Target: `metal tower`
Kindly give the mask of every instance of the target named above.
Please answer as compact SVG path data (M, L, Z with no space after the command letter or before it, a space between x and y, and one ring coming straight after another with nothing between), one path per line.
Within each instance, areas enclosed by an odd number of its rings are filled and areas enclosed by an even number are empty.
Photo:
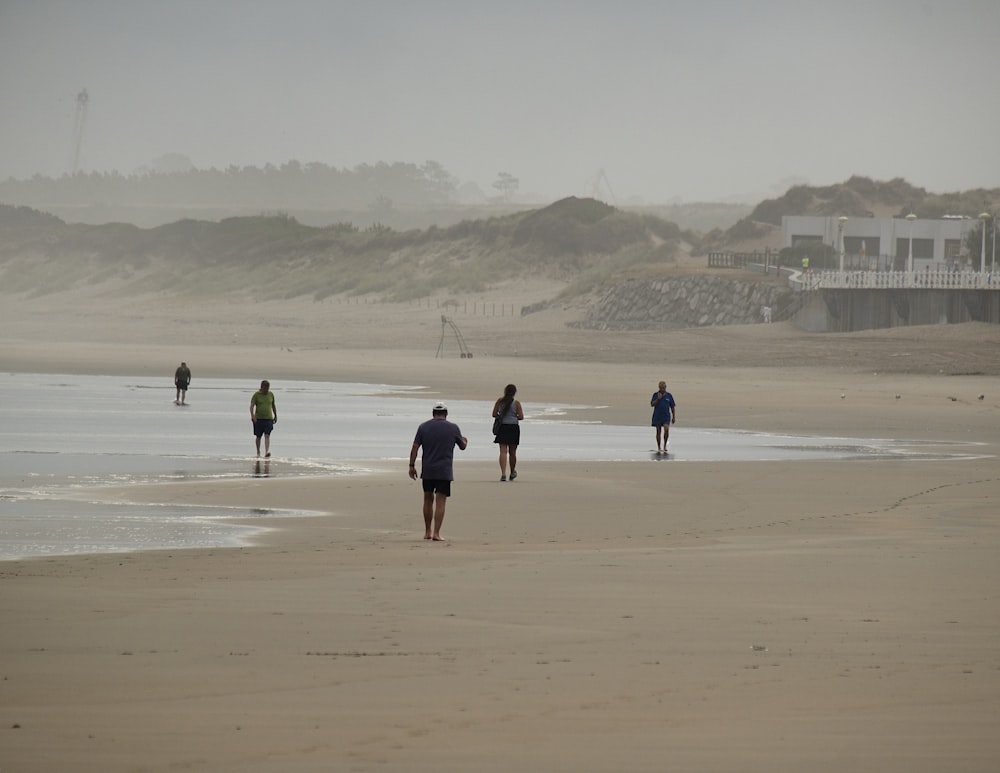
M611 203L617 207L617 198L605 171L602 167L589 182L590 193L592 198L602 201L607 203L603 194L603 189L606 188L608 194L610 194Z
M89 96L85 88L76 96L76 102L73 135L73 156L72 173L75 175L79 168L80 154L85 127L89 100Z

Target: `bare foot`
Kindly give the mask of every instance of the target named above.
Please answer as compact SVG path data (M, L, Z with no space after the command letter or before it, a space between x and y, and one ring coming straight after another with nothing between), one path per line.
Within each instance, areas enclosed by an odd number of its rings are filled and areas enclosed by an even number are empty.
M439 535L435 535L432 539L434 540L432 541L439 541L443 542L447 541L447 540Z
M432 535L428 533L424 535L423 539L427 540L431 540L432 539Z

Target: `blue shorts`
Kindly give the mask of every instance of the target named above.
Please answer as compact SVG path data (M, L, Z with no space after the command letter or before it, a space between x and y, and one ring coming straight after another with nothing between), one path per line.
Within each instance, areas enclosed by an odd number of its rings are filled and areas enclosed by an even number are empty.
M270 435L274 426L274 419L254 419L254 435L258 437L262 435Z
M448 498L451 494L451 481L447 480L429 479L422 479L422 485L424 493L438 493Z

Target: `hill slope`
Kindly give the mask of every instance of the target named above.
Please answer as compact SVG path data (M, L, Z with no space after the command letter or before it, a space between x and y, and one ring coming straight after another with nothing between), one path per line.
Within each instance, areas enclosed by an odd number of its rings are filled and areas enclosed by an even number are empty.
M232 217L218 222L185 220L145 230L128 224L75 225L27 208L0 207L0 278L5 291L44 294L72 288L82 283L104 286L113 293L170 292L201 295L247 294L259 298L310 296L318 300L332 295L377 293L392 301L420 298L441 290L452 292L480 291L520 276L553 279L584 291L633 269L659 270L689 249L689 238L675 225L651 215L624 212L592 199L568 198L542 209L419 231L399 232L380 227L361 231L347 224L321 228L306 226L287 216Z

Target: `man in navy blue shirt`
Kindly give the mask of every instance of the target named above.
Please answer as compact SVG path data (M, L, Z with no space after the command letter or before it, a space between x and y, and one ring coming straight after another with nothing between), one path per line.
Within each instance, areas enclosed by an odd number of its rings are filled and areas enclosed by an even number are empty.
M416 461L418 450L423 449L421 475L423 494L423 514L425 526L424 540L445 541L440 532L445 514L447 498L451 495L451 483L453 479L453 459L455 446L464 451L469 443L458 426L447 419L448 409L443 403L437 403L432 410L432 419L419 424L410 452L408 474L411 479L417 480Z
M666 453L669 437L670 425L676 422L676 404L671 393L667 392L665 380L658 383L658 391L651 396L650 404L653 409L651 424L655 429L657 448L657 454ZM661 433L662 435L662 452L661 449Z

